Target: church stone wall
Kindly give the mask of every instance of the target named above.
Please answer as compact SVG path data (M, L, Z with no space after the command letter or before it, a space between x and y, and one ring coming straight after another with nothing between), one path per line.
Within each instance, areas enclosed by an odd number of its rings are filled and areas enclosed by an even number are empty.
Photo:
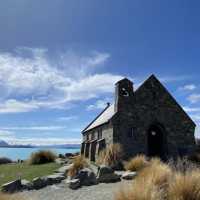
M148 154L147 134L149 127L153 124L161 124L164 128L164 148L166 156L173 157L180 155L191 153L195 147L195 142L194 133L195 125L173 98L154 76L152 77L144 83L135 93L133 102L133 109L121 111L116 118L114 124L114 142L121 142L123 146L125 151L125 155L130 156L131 154L134 155L139 153L143 153ZM128 137L128 133L132 127L134 131L134 133L131 138Z

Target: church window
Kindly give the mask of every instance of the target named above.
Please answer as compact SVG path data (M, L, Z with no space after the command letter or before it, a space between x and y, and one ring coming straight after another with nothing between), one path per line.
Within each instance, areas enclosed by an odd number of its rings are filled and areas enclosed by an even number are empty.
M95 133L93 133L95 132L91 133L91 140L94 140L95 138Z
M98 139L102 139L102 129L98 129Z
M89 134L86 135L86 140L89 141Z
M130 130L128 132L128 136L129 138L133 138L135 135L135 127L134 127L130 128Z

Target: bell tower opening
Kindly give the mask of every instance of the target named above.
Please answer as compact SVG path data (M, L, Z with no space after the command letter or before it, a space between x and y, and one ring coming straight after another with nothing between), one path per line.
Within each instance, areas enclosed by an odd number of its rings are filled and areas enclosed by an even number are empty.
M123 79L119 81L115 84L115 112L121 111L125 111L130 110L130 107L133 103L133 98L134 94L133 87L133 83L129 80L126 78Z

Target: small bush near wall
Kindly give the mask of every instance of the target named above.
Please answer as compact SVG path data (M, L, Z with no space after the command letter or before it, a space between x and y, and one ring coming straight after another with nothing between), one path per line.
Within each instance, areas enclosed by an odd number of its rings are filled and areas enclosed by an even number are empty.
M73 161L73 165L72 166L69 170L67 175L71 177L72 177L76 176L79 171L80 170L86 167L88 167L88 164L85 158L81 156L76 156Z
M123 168L122 164L123 150L120 144L116 143L117 144L112 144L107 147L107 148L100 152L99 157L97 161L97 164L104 164L111 167L115 169Z
M138 171L142 169L147 166L148 162L145 156L143 155L138 155L134 157L128 161L125 165L125 169L127 170L134 171Z
M47 163L54 162L56 158L57 157L55 153L51 151L41 150L40 151L32 153L29 160L29 164L42 164Z

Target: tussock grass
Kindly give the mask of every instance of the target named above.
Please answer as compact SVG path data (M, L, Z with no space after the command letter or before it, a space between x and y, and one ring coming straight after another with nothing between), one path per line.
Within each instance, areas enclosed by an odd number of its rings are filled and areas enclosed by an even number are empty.
M32 153L29 159L29 164L33 164L31 165L38 164L43 164L47 163L54 162L57 156L56 155L54 152L47 150L42 150Z
M174 177L172 182L170 183L168 191L168 199L171 200L200 200L200 170L191 170L193 171L188 171L184 174L180 173L176 173Z
M116 144L112 144L110 145L104 150L100 152L97 162L97 164L104 164L113 168L117 167L121 165L123 155L123 151L121 145L117 143Z
M0 200L23 200L23 198L15 195L9 195L2 193L0 193Z
M76 156L73 161L73 165L72 166L69 170L67 175L71 177L72 177L76 176L79 171L80 170L86 167L88 167L88 164L85 158L81 156Z
M164 195L164 191L158 188L158 187L151 183L151 179L140 178L142 179L137 179L133 182L131 186L124 186L115 196L115 200L163 200Z
M185 159L181 160L180 159L175 162L171 162L167 165L158 159L152 159L146 167L139 171L137 176L131 185L127 185L122 189L116 193L115 200L200 200L200 169L193 167L190 162Z
M172 169L166 164L162 162L158 159L152 159L147 167L143 168L144 169L139 172L138 179L142 178L140 179L150 180L151 183L156 186L160 188L162 188L167 187L170 179L171 179L172 173Z
M148 162L145 156L143 155L138 155L136 156L130 160L125 164L125 169L131 171L138 171L142 169L148 165Z

